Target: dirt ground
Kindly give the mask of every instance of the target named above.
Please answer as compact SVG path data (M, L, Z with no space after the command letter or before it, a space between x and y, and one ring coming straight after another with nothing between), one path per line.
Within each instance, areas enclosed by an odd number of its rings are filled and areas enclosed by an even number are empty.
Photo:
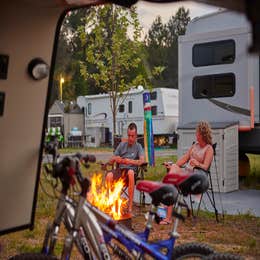
M180 222L178 229L180 236L177 240L176 245L188 242L199 242L208 244L214 249L220 252L232 253L242 256L246 259L260 259L260 219L249 214L232 216L225 215L223 221L222 216L219 216L221 222L216 222L215 215L207 212L201 212L197 218L186 218L185 222ZM44 216L38 215L34 231L22 231L0 237L0 259L3 260L8 259L8 256L24 252L40 252L46 225L49 220ZM141 207L134 205L134 215L132 219L132 227L135 232L140 232L144 230L145 218L145 213L149 210L149 206ZM150 237L150 240L157 240L167 238L169 233L172 230L173 224L167 225L159 225L154 223ZM74 248L71 259L79 260L81 258ZM60 235L61 244L59 250L61 252L63 240L65 234L63 231Z
M223 216L219 216L220 221L217 222L214 214L210 213L201 212L197 218L187 217L184 222L180 222L178 229L180 236L176 243L176 245L188 242L199 242L208 244L214 249L220 252L232 253L242 256L246 259L260 259L260 218L248 215L231 216L225 215L223 220ZM132 226L133 230L139 232L143 230L145 221L144 213L149 209L148 205L144 208L136 207L134 209L134 216L132 220ZM154 224L151 235L151 240L156 240L166 238L171 231L173 226L173 223L169 225L162 225ZM187 213L183 212L184 216Z

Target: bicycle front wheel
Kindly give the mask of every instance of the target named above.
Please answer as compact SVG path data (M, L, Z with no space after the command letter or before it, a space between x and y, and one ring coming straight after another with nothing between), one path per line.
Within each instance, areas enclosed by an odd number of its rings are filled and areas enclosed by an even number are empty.
M172 255L172 259L179 259L177 260L186 259L204 259L206 255L207 256L214 253L214 250L210 247L207 245L199 243L186 243L188 244L183 244L175 247Z
M9 258L8 260L57 260L59 259L53 256L47 255L46 255L39 253L21 253L23 254L16 255Z

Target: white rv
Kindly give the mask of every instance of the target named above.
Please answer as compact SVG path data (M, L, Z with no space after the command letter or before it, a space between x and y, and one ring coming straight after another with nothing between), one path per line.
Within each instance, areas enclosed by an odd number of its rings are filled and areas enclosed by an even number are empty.
M259 96L259 56L247 54L250 46L252 37L250 24L245 16L240 13L228 11L219 11L219 12L196 18L191 21L184 36L179 37L179 126L181 127L191 122L196 122L202 120L213 122L237 123L239 132L239 149L240 155L247 152L256 153L260 153L260 122L259 113L260 109Z
M113 121L110 105L109 94L99 94L97 95L93 95L81 96L77 98L77 104L84 110L86 141L88 146L98 146L102 143L111 141L111 137ZM154 88L151 94L151 100L153 124L153 129L155 145L160 145L165 143L165 139L174 135L178 124L178 90L165 88ZM117 127L116 131L118 135L124 136L126 134L126 130L129 123L134 122L137 124L138 132L139 135L143 135L144 112L143 105L143 95L144 91L142 87L137 89L133 89L128 93L124 93L125 98L123 103L119 107L117 115L116 127Z

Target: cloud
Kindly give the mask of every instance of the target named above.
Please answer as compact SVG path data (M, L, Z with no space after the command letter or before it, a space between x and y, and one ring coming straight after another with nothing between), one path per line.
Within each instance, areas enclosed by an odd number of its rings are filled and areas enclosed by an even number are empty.
M143 28L146 33L155 19L159 14L161 17L163 22L166 23L172 15L174 15L181 6L184 6L185 8L190 10L190 15L191 19L195 18L195 17L204 15L209 13L216 12L219 8L215 6L213 6L197 3L191 1L187 1L179 2L158 4L154 3L150 3L142 1L138 1L136 5L139 18L140 21Z

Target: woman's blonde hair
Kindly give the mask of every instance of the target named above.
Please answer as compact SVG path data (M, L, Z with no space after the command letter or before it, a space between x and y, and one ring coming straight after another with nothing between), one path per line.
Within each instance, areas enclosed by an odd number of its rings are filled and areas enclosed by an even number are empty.
M206 144L211 144L212 146L212 133L211 128L208 122L204 121L200 121L202 122L199 122L196 128L196 132L197 130L200 134L204 142L208 143Z

